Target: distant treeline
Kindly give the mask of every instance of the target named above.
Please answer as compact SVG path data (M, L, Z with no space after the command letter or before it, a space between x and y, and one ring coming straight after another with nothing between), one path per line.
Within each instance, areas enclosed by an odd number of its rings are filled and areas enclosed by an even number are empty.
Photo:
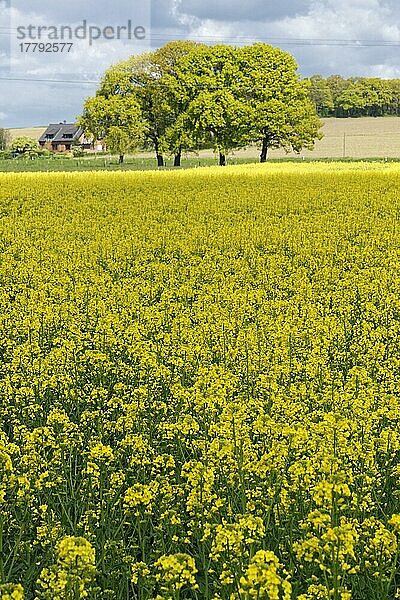
M353 117L372 116L376 117L389 115L400 116L400 79L387 79L359 77L346 79L339 75L333 75L325 79L318 74L309 78L311 97L316 106L319 116L326 117Z

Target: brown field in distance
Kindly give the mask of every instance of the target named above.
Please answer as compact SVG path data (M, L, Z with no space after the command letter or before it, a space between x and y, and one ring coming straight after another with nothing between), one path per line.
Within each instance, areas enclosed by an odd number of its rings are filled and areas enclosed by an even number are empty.
M38 127L24 128L17 128L9 129L10 134L12 139L22 136L29 137L38 140L39 138L46 129L46 126L36 126Z
M324 138L317 142L314 151L302 151L299 156L309 158L364 158L381 157L400 158L400 117L383 117L379 118L367 117L358 118L340 119L335 118L323 119L324 125L323 130ZM20 136L29 136L37 140L46 128L42 127L23 128L10 130L12 138ZM235 155L245 158L257 158L259 154L258 148L252 147L234 153ZM287 154L281 149L269 151L269 158L295 157L299 155L292 153ZM200 156L211 156L213 152L207 151L201 151ZM144 154L140 156L152 156L152 154Z
M341 119L333 118L323 119L324 125L322 131L325 137L317 142L313 151L302 151L300 155L309 158L352 157L350 158L393 157L400 158L400 117L384 117L380 118L368 117L357 118ZM280 150L275 150L270 153L271 158L285 156L284 152ZM297 156L290 153L288 156Z

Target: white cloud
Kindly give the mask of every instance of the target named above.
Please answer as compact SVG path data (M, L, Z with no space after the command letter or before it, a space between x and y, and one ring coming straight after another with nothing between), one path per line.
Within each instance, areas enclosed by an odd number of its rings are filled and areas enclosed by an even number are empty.
M375 64L371 69L371 73L370 73L372 77L377 77L390 79L393 78L400 78L400 66L394 66L386 64Z
M84 4L79 0L71 0L69 4L71 8L71 15L69 19L64 15L65 7L60 8L58 19L54 13L54 3L50 3L53 8L47 15L43 12L48 0L40 4L40 13L26 6L26 13L21 8L21 0L19 0L19 6L13 6L11 10L11 68L14 73L46 76L61 75L65 74L70 76L81 77L98 76L112 63L127 58L130 54L142 52L148 49L149 40L139 41L132 36L130 40L125 30L121 32L121 39L104 39L103 35L98 39L89 44L88 35L89 27L94 26L102 29L106 26L114 27L114 37L119 26L127 27L128 21L132 22L132 29L141 23L148 31L150 28L150 13L146 14L143 9L136 15L137 21L130 11L130 4L124 0L125 8L125 15L118 20L113 12L92 14L88 9L91 3ZM37 51L33 52L31 47L27 52L24 43L33 42L53 42L52 38L47 38L48 27L55 26L59 33L61 24L70 27L73 33L76 27L83 27L84 21L87 34L86 39L82 40L74 36L66 42L72 41L73 45L69 52L58 53ZM28 35L30 26L34 27L33 38ZM18 28L23 28L24 40L18 31ZM81 6L81 12L77 14L77 6ZM42 37L38 38L39 28L43 28L40 33ZM98 4L104 7L104 0Z
M251 43L251 41L263 41L278 45L294 54L304 75L319 73L326 75L333 73L341 73L346 76L357 75L371 75L397 72L393 63L397 63L397 48L392 46L365 45L365 40L390 42L400 40L400 3L395 5L394 0L351 0L317 0L302 3L306 10L300 11L297 2L292 2L292 14L288 14L288 2L277 3L273 19L256 19L258 12L254 11L251 19L244 16L241 20L232 20L229 15L238 13L226 11L226 21L208 18L200 19L197 15L200 11L193 9L193 15L179 13L183 6L190 7L190 0L174 0L174 11L178 23L190 28L188 36L201 40L205 39L241 43ZM247 9L249 5L237 1L233 4L238 8L241 3ZM323 44L327 40L331 40L330 44ZM214 2L219 8L222 3ZM348 45L347 40L355 41ZM281 15L277 13L281 6Z

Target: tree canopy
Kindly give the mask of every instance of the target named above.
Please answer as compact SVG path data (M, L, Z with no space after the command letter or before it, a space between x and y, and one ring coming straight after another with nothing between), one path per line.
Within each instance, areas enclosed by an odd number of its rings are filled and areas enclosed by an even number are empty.
M320 123L310 93L310 84L297 75L297 64L290 54L266 44L257 44L242 48L225 45L208 46L191 42L170 42L156 51L133 57L108 69L101 82L95 97L87 100L80 122L87 132L98 137L102 135L120 153L128 150L130 138L137 143L142 135L146 144L154 149L159 167L164 165L164 154L175 155L175 165L179 167L181 153L205 146L214 148L219 154L220 165L225 165L226 153L253 143L261 145L261 161L265 162L269 148L278 147L299 152L303 147L312 148L315 140L319 138Z
M249 127L251 142L262 143L261 162L266 162L268 149L281 147L288 151L300 152L302 148L312 149L315 141L321 137L319 131L321 124L309 95L309 86L307 82L301 80L297 72L297 65L293 57L288 53L265 44L256 44L239 50L240 77L238 84L241 96L248 107Z

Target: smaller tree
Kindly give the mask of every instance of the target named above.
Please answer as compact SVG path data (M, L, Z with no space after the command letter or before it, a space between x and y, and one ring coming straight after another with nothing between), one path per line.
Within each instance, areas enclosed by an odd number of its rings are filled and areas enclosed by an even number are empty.
M78 119L78 123L84 130L86 135L91 135L98 139L105 139L108 146L111 152L119 155L119 162L123 163L125 154L135 148L142 142L145 128L139 106L135 98L131 95L127 96L118 95L107 97L98 94L94 97L88 99L85 103L83 115Z
M15 154L24 155L29 156L31 159L38 155L39 151L39 146L36 140L25 136L21 136L16 138L11 142L10 147L10 151Z
M145 121L146 125L144 129L145 137L154 147L156 154L158 166L164 166L163 152L165 148L165 142L163 138L166 126L166 117L170 113L166 110L165 87L160 85L160 76L158 69L153 60L154 53L144 53L146 54L132 56L128 59L110 67L104 75L97 93L96 98L103 98L107 100L114 98L132 98L141 114L141 120Z
M0 151L3 151L7 149L10 143L11 139L10 133L7 129L3 128L0 128Z
M135 141L131 139L127 131L119 127L115 126L111 126L109 129L105 139L107 147L111 154L115 154L119 156L119 163L122 164L124 160L124 155L134 148L136 145Z

